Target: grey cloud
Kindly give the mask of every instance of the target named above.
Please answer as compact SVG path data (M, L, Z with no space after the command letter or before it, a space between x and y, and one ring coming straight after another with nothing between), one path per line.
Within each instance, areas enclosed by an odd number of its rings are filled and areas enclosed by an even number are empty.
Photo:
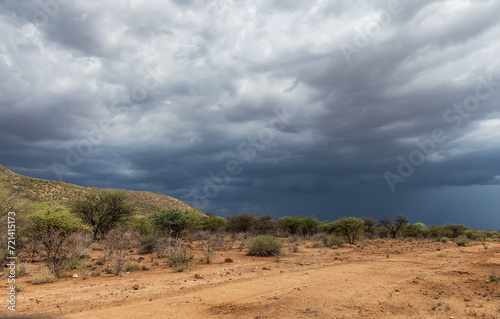
M1 2L0 29L5 36L0 43L0 159L2 165L39 178L57 179L51 165L56 162L66 166L65 181L94 186L152 190L193 202L188 195L194 188L203 194L206 183L215 183L210 173L226 171L228 161L238 161L241 171L209 201L206 211L224 214L253 210L257 213L308 214L307 206L331 220L340 215L386 215L409 212L411 218L431 221L434 209L426 203L426 212L419 213L412 207L425 201L455 209L463 188L470 189L471 199L481 195L477 187L495 188L498 184L498 106L500 87L494 86L490 97L482 100L476 110L460 114L454 105L475 94L482 77L500 81L497 52L500 27L496 18L500 2L402 1L399 12L347 60L341 49L342 42L355 46L358 33L389 7L388 2L304 1L152 1L147 4L125 1L86 2L75 0L58 6L54 14L29 1ZM391 192L383 172L398 173L399 155L408 160L420 141L428 140L437 127L447 134L420 166ZM69 152L90 141L86 131L102 136L75 167L68 165ZM272 137L265 146L257 140L262 132L272 132ZM247 160L241 150L254 147L255 157ZM48 16L47 22L34 19L40 11ZM469 220L463 210L455 220ZM445 120L447 112L456 117L454 121ZM442 199L428 194L435 192L443 195Z

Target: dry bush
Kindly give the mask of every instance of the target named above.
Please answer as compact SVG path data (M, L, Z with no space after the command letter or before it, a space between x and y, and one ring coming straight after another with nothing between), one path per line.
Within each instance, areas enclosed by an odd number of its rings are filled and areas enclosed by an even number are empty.
M85 258L90 258L89 250L92 246L92 239L90 235L83 233L75 233L70 236L68 240L68 244L72 247L70 258L82 259Z
M214 256L215 251L220 250L225 250L225 234L222 232L208 232L203 234L200 238L204 238L199 241L200 250L204 253L204 261L208 264L212 262L213 254Z
M128 251L132 246L132 240L134 235L130 227L124 226L120 226L110 231L107 236L105 244L104 258L109 257L108 256L112 258L111 266L111 270L114 275L119 276L125 268L125 261L128 256Z
M33 284L42 284L55 282L57 280L57 276L50 270L45 268L39 272L33 275L32 276L30 282Z
M164 250L168 247L170 239L164 235L158 232L153 232L142 235L139 240L139 252L143 254L154 253L160 258L164 255Z
M291 235L286 238L286 242L290 244L291 244L290 251L296 253L299 251L300 237L297 235Z
M137 271L142 270L142 264L138 262L133 261L129 261L126 265L125 269L129 272L132 271Z
M167 249L168 264L175 269L178 273L184 270L188 263L193 257L189 249L184 242L180 239L172 239L171 244Z
M325 232L321 232L321 233L314 234L312 237L313 243L313 247L318 248L324 247L327 246L328 238L329 240L329 235L326 233Z

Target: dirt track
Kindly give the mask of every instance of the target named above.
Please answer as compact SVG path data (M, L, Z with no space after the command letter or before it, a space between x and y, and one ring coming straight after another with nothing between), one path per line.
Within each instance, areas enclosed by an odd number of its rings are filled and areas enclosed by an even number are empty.
M290 318L467 318L475 317L500 318L500 284L489 282L489 276L493 271L500 275L500 243L491 243L488 251L479 243L459 248L454 243L386 241L364 242L360 247L352 246L337 249L300 247L298 254L287 251L279 262L272 258L257 258L245 256L245 251L234 250L219 252L211 265L201 264L196 257L189 268L181 273L175 273L163 263L147 271L133 272L120 277L93 277L62 280L56 283L28 287L18 295L18 310L15 317L38 318ZM3 299L0 315L6 313L6 303ZM228 257L233 258L234 263L223 262ZM144 264L150 265L148 256Z

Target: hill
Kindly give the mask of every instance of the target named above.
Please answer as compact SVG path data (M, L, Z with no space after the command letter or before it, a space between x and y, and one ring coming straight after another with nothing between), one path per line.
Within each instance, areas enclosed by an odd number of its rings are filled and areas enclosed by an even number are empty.
M44 203L68 206L69 202L76 198L80 198L90 191L100 189L80 186L63 182L46 180L28 177L15 173L0 165L0 190L6 190L15 192L18 197L36 203ZM130 191L124 190L128 200L136 206L139 214L146 215L157 211L164 208L171 209L179 209L192 211L204 216L208 216L200 210L191 207L179 200L169 196L145 191Z

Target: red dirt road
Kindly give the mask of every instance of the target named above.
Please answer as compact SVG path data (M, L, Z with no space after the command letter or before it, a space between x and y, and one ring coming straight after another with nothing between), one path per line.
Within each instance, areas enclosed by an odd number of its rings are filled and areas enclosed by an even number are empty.
M0 317L15 318L206 318L445 318L500 318L500 283L490 283L489 276L493 271L500 276L500 243L491 243L487 251L479 242L463 248L451 243L391 241L376 240L337 249L300 247L298 253L287 252L279 262L272 258L260 258L245 256L245 251L234 250L218 252L212 264L202 264L195 258L188 269L181 273L175 273L163 263L147 271L134 272L118 277L69 278L52 284L30 285L18 295L18 308L15 315L6 310L7 306L3 299ZM224 262L226 257L233 258L233 263Z

